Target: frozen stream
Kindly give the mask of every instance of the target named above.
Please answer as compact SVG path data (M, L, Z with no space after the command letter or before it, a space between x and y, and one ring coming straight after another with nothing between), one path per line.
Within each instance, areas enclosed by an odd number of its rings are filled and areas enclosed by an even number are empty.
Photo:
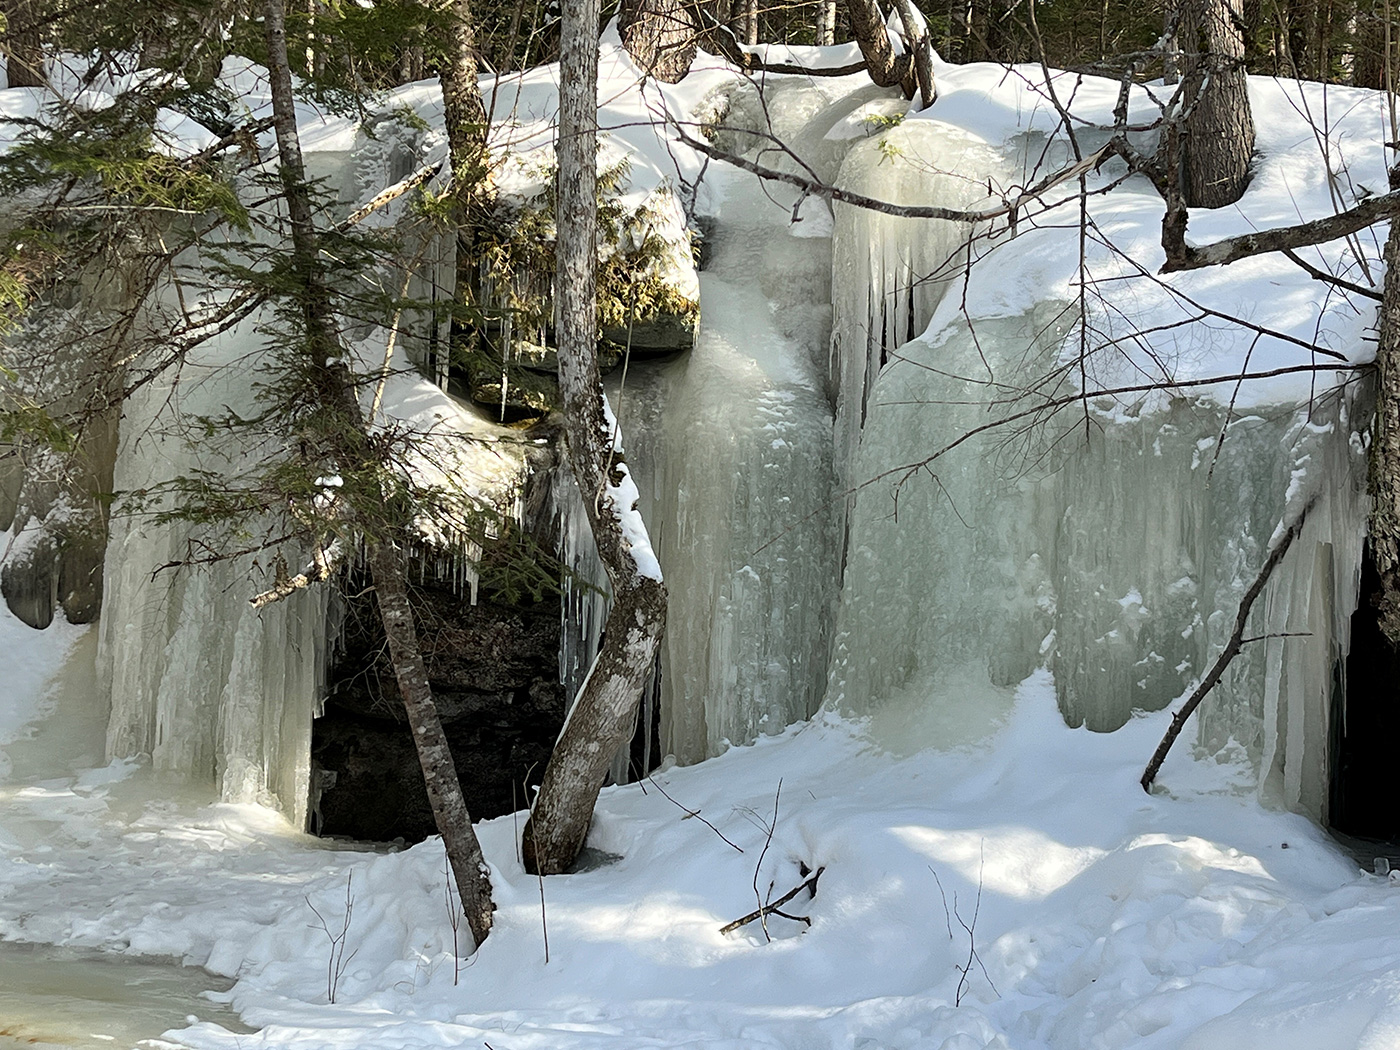
M225 991L233 982L176 962L134 958L105 952L0 941L0 1050L22 1047L123 1050L132 1047L183 1045L159 1038L163 1032L209 1021L233 1032L249 1032L229 1007L202 997L206 991Z

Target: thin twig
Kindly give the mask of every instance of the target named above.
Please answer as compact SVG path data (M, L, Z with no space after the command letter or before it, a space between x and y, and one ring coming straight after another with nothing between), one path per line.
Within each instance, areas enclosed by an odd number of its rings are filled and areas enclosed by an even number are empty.
M683 811L686 815L683 819L696 818L708 827L723 841L738 852L743 853L743 849L728 838L708 820L702 816L699 809L691 810L672 797L652 776L648 775L646 779L652 783L663 796Z

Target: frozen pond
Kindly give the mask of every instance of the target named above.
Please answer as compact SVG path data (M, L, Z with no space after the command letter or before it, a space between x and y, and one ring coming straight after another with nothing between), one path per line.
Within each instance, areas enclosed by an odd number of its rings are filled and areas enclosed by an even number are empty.
M213 1022L238 1033L250 1031L230 1008L201 996L205 991L225 991L233 982L172 961L155 961L97 951L0 942L0 1050L60 1048L67 1050L129 1050L136 1047L171 1047L180 1045L160 1038L164 1031L188 1027L196 1021Z

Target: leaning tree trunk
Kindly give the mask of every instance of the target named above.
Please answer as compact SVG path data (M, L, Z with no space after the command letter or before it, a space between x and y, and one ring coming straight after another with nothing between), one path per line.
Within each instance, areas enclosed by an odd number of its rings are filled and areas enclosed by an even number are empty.
M429 800L453 871L463 909L476 946L485 939L492 925L491 886L483 855L473 829L442 726L434 705L409 605L402 556L385 537L403 523L388 521L382 491L377 496L364 494L350 512L366 525L366 548L394 670L425 779ZM286 41L284 0L266 0L265 23L274 123L292 243L292 262L298 283L305 327L307 370L321 399L317 438L329 449L346 475L363 471L375 454L348 369L322 265L296 125Z
M667 83L678 83L688 72L696 54L699 28L692 0L623 0L619 16L619 30L624 46L632 58L645 74Z
M605 626L603 644L567 719L548 765L521 843L526 870L548 875L567 871L583 846L597 796L613 757L632 732L639 699L652 670L664 627L667 594L655 565L635 503L637 495L621 457L616 424L606 406L597 365L596 248L596 112L598 0L572 0L563 6L560 73L561 99L558 139L556 317L560 382L570 462L612 590L613 604Z
M1187 206L1213 208L1229 205L1241 198L1247 185L1255 134L1247 93L1241 0L1181 0L1181 15L1178 36L1183 53L1184 71L1182 96L1188 109L1181 131L1185 155L1181 168Z
M916 88L914 70L911 56L907 54L895 56L877 0L850 0L847 5L853 35L867 64L869 75L875 84L882 87L900 86L908 97L912 97Z
M1369 528L1371 549L1381 582L1381 590L1377 600L1380 629L1393 644L1400 646L1400 220L1392 219L1384 251L1385 273L1379 323L1377 354L1377 398L1370 455L1370 483L1373 505ZM1400 164L1390 171L1391 190L1400 189Z
M475 834L447 739L435 706L412 615L402 557L386 540L368 544L369 565L396 679L414 737L429 802L449 860L474 943L479 947L491 930L493 914L489 874L478 839Z

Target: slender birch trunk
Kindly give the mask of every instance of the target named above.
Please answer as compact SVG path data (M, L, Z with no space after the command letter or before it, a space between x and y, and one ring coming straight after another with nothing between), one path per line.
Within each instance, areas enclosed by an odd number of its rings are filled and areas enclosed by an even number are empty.
M360 493L350 512L366 524L365 544L394 670L417 749L437 827L441 833L476 947L485 939L493 923L489 873L473 829L443 729L434 704L409 605L402 553L387 538L401 523L388 521L382 493ZM290 224L293 262L301 289L308 369L326 410L317 417L318 436L350 472L371 461L375 453L346 363L329 290L319 261L317 236L296 125L286 39L284 0L266 0L265 21L274 120L283 189Z
M613 598L602 647L562 731L523 834L522 851L527 870L547 875L567 871L584 844L596 799L614 755L631 734L640 697L653 668L665 623L666 593L646 542L612 416L608 413L597 366L596 249L596 129L598 0L577 0L564 5L560 62L561 101L558 140L556 318L560 383L571 466L584 503L600 558L608 572Z
M815 42L819 46L829 46L835 44L835 33L837 6L836 0L818 0L816 7Z

